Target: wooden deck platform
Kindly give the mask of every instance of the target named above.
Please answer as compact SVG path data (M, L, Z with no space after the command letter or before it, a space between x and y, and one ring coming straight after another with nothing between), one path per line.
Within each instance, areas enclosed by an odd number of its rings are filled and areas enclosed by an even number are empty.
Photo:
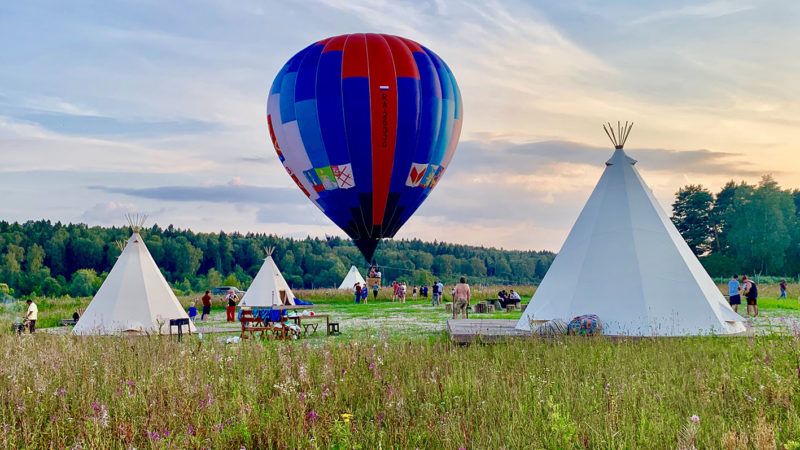
M470 343L478 339L482 342L501 342L511 339L530 336L530 333L515 329L517 319L449 319L447 322L447 329L452 340L458 343Z

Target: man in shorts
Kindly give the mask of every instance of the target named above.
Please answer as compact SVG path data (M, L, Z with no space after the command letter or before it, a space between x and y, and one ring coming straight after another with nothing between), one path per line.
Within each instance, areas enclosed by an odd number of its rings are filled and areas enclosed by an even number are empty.
M742 279L744 283L745 287L743 292L747 301L747 311L749 315L754 316L758 315L757 299L758 295L758 291L756 283L752 280L747 277L748 276L743 276Z
M729 298L729 302L734 311L738 313L738 307L741 303L741 295L740 297L741 288L738 275L734 275L732 279L728 282Z
M470 303L471 295L469 286L466 282L465 277L461 277L459 282L455 287L453 306L453 318L457 319L460 313L462 319L466 319L467 309Z
M212 298L209 290L206 290L204 295L201 300L202 302L202 308L201 321L205 321L209 317L211 309L211 300Z

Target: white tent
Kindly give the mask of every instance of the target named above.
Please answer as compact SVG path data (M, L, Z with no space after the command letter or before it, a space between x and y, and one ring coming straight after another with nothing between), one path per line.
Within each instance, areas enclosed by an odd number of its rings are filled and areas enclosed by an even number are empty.
M352 290L356 283L360 283L363 287L366 283L364 279L358 270L355 265L352 265L349 271L343 280L338 289L345 290Z
M73 329L74 334L117 334L128 332L169 334L169 319L189 318L186 312L181 305L157 266L138 232L145 218L131 218L131 224L134 230L113 268ZM191 332L196 331L196 327L190 322ZM177 334L177 328L172 331Z
M529 331L533 323L555 319L569 320L582 314L596 314L603 323L605 335L672 336L737 333L745 331L744 319L734 312L659 204L633 165L637 162L625 154L623 146L630 129L627 125L608 135L617 149L608 161L604 172L567 238L515 328Z
M295 305L295 298L292 292L275 263L272 257L272 249L267 249L267 256L264 263L246 292L239 306L258 307L264 307L282 305Z

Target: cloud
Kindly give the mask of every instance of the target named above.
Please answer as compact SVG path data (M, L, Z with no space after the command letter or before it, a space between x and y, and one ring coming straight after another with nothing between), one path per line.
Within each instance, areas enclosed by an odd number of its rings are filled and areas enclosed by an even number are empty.
M749 2L724 0L719 0L703 3L692 4L678 8L662 10L654 13L645 15L637 19L632 20L630 23L640 25L663 20L693 18L716 18L747 11L757 7Z
M296 204L301 196L296 189L258 186L243 184L239 178L235 178L226 184L218 185L194 186L163 186L148 188L137 188L115 187L97 185L88 187L94 190L156 200L178 202L198 202L244 204L264 204L264 203L285 205L290 204Z
M129 203L109 201L104 203L99 203L84 212L81 216L81 220L93 224L118 224L124 215L137 212L137 208L133 203Z
M132 138L140 138L202 133L214 131L219 128L218 124L196 120L160 121L162 122L123 120L95 115L82 115L63 113L25 113L16 115L17 119L35 123L48 130L65 135L88 136L126 136Z

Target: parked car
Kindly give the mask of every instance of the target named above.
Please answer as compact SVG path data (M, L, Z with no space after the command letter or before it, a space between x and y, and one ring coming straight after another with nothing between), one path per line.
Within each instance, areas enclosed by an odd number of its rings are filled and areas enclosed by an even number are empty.
M231 286L222 286L220 287L214 287L212 290L212 295L223 295L227 293L228 291L232 289L237 295L240 299L245 293L245 291L242 291L235 287Z

